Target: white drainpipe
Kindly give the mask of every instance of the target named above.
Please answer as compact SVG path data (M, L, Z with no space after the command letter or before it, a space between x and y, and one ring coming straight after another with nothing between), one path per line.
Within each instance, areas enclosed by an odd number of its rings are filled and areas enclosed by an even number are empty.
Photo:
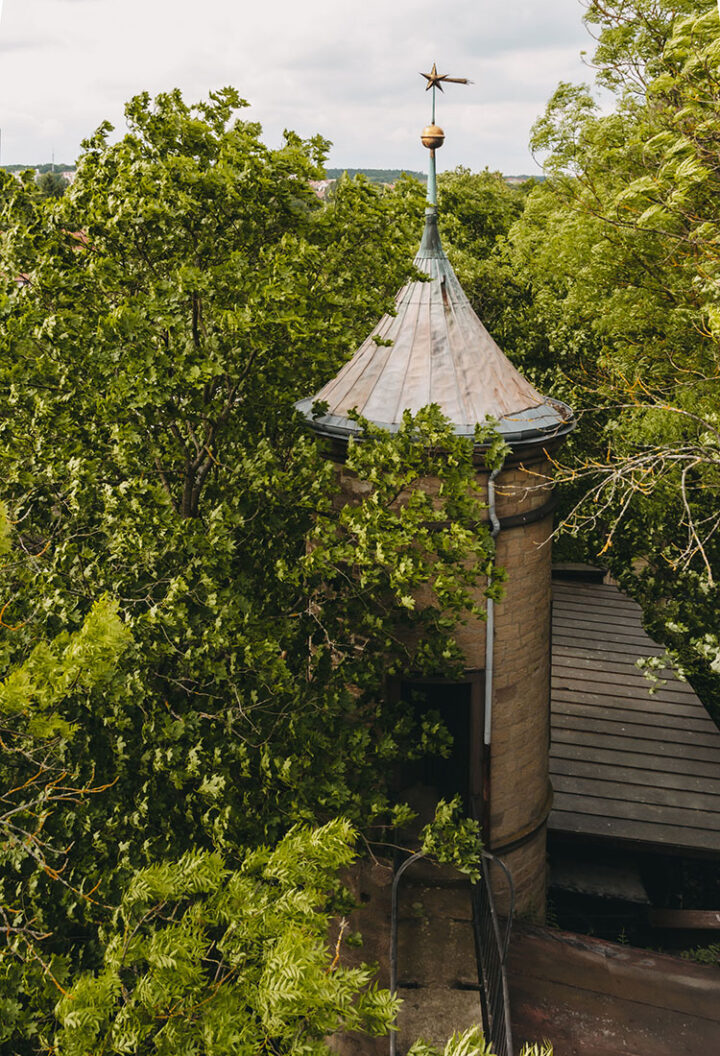
M494 662L494 602L492 598L487 598L487 605L485 668L485 710L484 743L487 752L490 747L491 741L493 698ZM491 526L491 536L495 540L499 534L501 527L496 511L495 494L495 480L502 469L496 467L490 474L487 487L488 495L488 509Z

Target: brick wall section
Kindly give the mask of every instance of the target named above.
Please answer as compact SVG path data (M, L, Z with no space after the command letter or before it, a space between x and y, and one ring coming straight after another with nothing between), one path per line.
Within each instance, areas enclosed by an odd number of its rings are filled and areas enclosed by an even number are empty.
M497 563L508 571L504 597L495 607L494 685L491 756L490 825L490 850L498 851L514 876L517 914L537 920L544 919L546 878L544 819L550 804L548 765L550 698L551 547L552 515L548 514L541 521L501 530L497 540ZM496 480L496 507L500 519L540 508L549 500L551 484L546 460L505 470ZM485 668L485 622L472 620L458 630L457 637L471 668ZM501 912L507 903L503 883L494 886ZM502 851L503 846L529 836L535 834L514 851Z
M549 808L549 778L548 774L550 646L551 550L552 514L541 520L501 531L497 541L497 563L508 571L504 598L495 607L495 653L491 761L490 851L497 849L513 873L517 914L540 921L544 918L546 874L544 819ZM496 507L500 519L542 507L550 496L549 462L543 457L536 462L509 467L496 480ZM474 619L457 628L456 637L466 657L468 669L485 669L486 622ZM353 474L338 466L344 501L356 501L367 489ZM504 852L503 846L524 838L528 840L515 850ZM495 889L501 910L506 903L502 883ZM488 472L479 472L479 480L486 492Z
M544 922L546 906L546 830L544 825L529 841L513 851L501 853L500 857L512 875L515 893L515 914L529 921ZM495 866L491 872L491 880L496 910L503 917L508 916L510 903L508 885L501 871Z

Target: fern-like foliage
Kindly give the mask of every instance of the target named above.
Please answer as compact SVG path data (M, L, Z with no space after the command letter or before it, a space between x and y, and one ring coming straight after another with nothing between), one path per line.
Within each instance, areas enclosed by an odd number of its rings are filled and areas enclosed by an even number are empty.
M342 1029L385 1035L397 1012L397 1001L373 983L371 967L345 967L341 943L329 950L327 942L330 904L338 870L353 861L354 832L347 821L335 820L320 828L294 827L275 848L260 847L248 853L239 865L227 863L219 854L194 851L136 873L116 911L99 973L81 975L56 1008L60 1026L55 1042L58 1056L93 1056L97 1053L154 1056L262 1056L320 1056L330 1051L325 1037Z

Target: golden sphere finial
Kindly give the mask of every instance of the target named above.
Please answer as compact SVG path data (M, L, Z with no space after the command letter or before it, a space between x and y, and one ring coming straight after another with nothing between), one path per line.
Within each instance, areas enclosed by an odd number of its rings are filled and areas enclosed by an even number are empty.
M442 146L444 142L445 136L443 129L433 123L425 126L421 134L421 141L426 148L433 150Z

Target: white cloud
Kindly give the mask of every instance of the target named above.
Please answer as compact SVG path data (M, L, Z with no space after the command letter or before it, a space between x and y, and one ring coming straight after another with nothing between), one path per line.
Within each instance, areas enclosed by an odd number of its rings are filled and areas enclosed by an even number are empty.
M437 63L441 71L475 80L473 87L449 87L439 104L438 116L449 134L442 161L515 170L531 165L526 147L528 131L559 79L588 79L577 55L588 39L581 25L582 4L571 0L446 0L441 6L434 0L364 0L360 4L343 0L203 0L32 0L7 0L0 35L0 124L3 134L3 162L47 160L54 149L57 159L73 160L80 143L105 117L122 126L122 104L139 90L159 91L179 85L188 99L201 97L211 88L233 83L253 105L252 116L264 123L268 140L277 141L284 126L306 135L319 132L335 142L331 164L424 167L426 159L417 137L428 115L429 96L424 96L418 71Z

